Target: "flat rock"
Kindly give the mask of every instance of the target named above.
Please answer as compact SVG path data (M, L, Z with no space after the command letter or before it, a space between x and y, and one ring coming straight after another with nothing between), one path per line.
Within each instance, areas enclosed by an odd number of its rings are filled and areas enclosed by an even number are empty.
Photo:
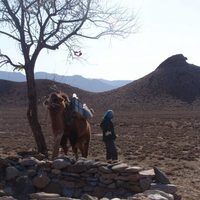
M155 175L154 169L150 169L148 170L143 170L139 172L140 176L143 177L148 176L153 178Z
M49 184L50 180L48 176L42 174L42 175L37 176L33 178L32 182L34 186L41 189L45 187Z
M60 158L61 159L57 159L53 161L52 166L53 168L58 169L62 169L72 164L71 163L69 160L68 160Z
M177 187L175 185L171 184L165 184L155 183L151 183L151 185L150 189L153 190L159 190L163 191L167 193L174 194L177 192Z
M0 197L0 200L18 200L14 198L15 197L9 196L3 196L5 197Z
M37 193L33 193L29 195L31 197L29 198L36 199L42 199L47 198L45 199L57 198L61 196L59 194L51 193L39 192Z
M162 191L156 190L146 190L145 192L141 193L139 193L135 195L134 196L129 198L131 200L174 200L174 199L173 195L166 193Z
M19 161L21 162L19 162L21 165L26 167L33 166L39 163L40 161L33 157L29 157L31 158L26 158Z
M87 194L85 194L81 196L81 200L98 200L98 198Z
M142 168L138 166L131 166L133 167L129 167L125 169L125 172L130 173L136 173L142 170Z
M17 168L16 168L12 166L8 167L6 169L6 180L11 180L17 177L17 175L18 177L20 173Z
M112 170L110 169L106 166L100 166L99 169L100 172L105 173L112 173Z
M121 172L125 170L128 166L126 163L122 163L112 166L112 170L117 172Z

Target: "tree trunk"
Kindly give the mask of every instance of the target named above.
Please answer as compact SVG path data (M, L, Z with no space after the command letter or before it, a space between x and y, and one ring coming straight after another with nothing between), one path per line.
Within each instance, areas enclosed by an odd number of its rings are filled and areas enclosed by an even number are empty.
M27 117L32 131L34 136L35 141L37 146L38 152L39 152L47 156L47 148L45 140L40 124L38 120L38 116L37 101L37 95L35 82L34 73L34 67L31 67L31 65L26 65L28 66L25 71L26 71L27 86L28 102Z

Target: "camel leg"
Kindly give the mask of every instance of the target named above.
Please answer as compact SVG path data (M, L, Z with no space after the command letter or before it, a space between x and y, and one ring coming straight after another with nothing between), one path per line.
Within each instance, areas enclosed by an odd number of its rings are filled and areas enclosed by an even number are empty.
M78 150L75 144L74 146L73 144L72 149L73 153L74 153L76 161L78 158Z
M90 139L91 131L89 128L87 132L86 131L86 136L82 142L83 149L82 153L83 151L82 156L86 158L87 158L88 154Z
M84 154L83 152L83 157L87 158L89 149L89 145L91 136L91 128L88 122L87 125L87 131L84 133L88 136L87 137L86 136L83 144L84 146L84 152L83 150Z
M89 147L89 141L86 141L84 144L84 157L86 157L87 159Z
M68 151L67 143L68 139L68 138L67 134L63 134L63 136L62 136L60 144L63 150L65 155L67 155Z
M54 143L52 156L52 160L57 157L59 153L59 149L60 143L62 136L62 134L57 134L54 138Z
M83 157L87 158L88 154L89 142L87 141L83 141L79 143L79 148L81 152L82 157Z
M84 145L82 141L81 140L78 144L78 149L80 150L81 154L82 157L86 157L84 155Z

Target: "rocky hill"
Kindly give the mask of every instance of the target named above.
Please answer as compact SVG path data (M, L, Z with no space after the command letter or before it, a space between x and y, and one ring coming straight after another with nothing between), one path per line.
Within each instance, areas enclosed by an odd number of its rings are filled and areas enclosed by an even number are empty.
M22 106L27 104L27 93L26 82L13 82L5 80L0 80L0 105L8 105L8 106L13 104L17 106ZM90 93L71 86L66 84L58 83L53 81L47 80L36 80L36 84L38 97L39 103L48 95L52 92L59 91L63 91L67 93L68 95L72 95L74 92L78 94L82 97Z
M168 58L163 62L151 73L138 80L134 81L134 83L130 83L125 86L118 89L107 92L101 94L102 98L102 105L110 106L116 108L130 109L134 106L134 110L138 108L141 109L159 109L165 107L170 107L189 106L200 98L200 68L197 66L186 62L187 58L181 54L177 54Z
M149 76L149 86L148 86L151 90L153 94L158 95L161 93L165 93L170 95L176 98L189 103L193 102L196 98L200 97L200 69L199 67L192 64L189 64L185 61L188 59L181 54L178 55L175 55L167 59L162 63L161 63L155 71L150 75Z
M138 110L161 109L173 107L189 106L194 102L200 98L200 67L187 63L186 58L181 53L168 58L163 62L151 73L137 80L117 89L105 92L97 93L87 92L71 86L48 80L37 80L38 97L40 102L51 92L56 90L66 92L70 97L73 93L77 93L80 99L89 104L96 109L104 110L108 108L125 110L129 109ZM19 83L0 80L0 104L8 103L12 104L13 103L21 105L26 104L26 82Z

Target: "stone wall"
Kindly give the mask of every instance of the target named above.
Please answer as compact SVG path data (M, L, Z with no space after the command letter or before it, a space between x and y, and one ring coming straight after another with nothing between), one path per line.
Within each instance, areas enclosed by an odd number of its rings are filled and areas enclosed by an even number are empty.
M0 190L1 188L0 196L13 196L13 197L21 200L26 199L51 199L49 195L55 195L51 198L57 199L82 198L86 194L91 196L96 199L106 198L109 199L115 198L126 199L143 199L144 196L147 200L149 195L151 195L151 199L153 199L152 195L160 196L164 199L168 200L178 199L176 193L177 189L175 185L171 184L163 172L159 171L157 168L148 170L145 170L137 166L130 166L125 163L113 163L111 164L98 161L81 158L76 161L65 156L66 157L60 157L53 161L40 159L40 160L33 157L24 158L20 157L15 157L3 159L0 160ZM155 199L159 199L156 196Z

